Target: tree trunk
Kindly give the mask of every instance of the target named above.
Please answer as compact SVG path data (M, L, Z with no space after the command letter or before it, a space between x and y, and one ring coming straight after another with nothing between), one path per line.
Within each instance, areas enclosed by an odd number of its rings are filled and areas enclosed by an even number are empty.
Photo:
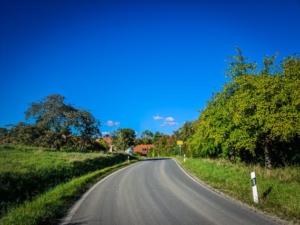
M235 148L231 146L230 149L230 153L229 160L233 163L237 162L236 161L236 159L235 154L236 156L235 152Z
M271 170L273 168L272 163L271 156L270 158L269 146L269 142L270 142L268 138L266 137L263 143L263 147L265 158L265 168Z
M85 142L85 140L82 141L81 152L85 151L84 150Z

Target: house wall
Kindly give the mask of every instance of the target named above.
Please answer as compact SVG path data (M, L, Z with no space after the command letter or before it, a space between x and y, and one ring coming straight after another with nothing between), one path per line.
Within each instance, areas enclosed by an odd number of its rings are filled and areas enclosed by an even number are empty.
M147 154L149 150L150 149L155 147L152 145L138 145L134 148L134 152L137 152L141 154L142 155L147 155Z

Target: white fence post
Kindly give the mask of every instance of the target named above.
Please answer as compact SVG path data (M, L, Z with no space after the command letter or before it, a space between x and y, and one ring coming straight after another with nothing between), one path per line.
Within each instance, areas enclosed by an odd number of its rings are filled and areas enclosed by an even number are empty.
M253 198L255 203L259 203L258 193L257 189L256 182L255 172L251 172L251 180L252 184Z

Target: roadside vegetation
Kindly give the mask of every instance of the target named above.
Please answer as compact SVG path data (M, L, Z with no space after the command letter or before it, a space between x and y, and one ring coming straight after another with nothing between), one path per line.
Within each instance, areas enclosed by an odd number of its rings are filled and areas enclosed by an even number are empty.
M249 188L249 175L252 170L256 172L261 203L253 206L282 218L299 222L300 182L299 174L300 158L300 57L296 54L285 57L278 63L278 54L263 57L262 63L250 62L243 55L240 49L236 47L237 55L228 57L228 67L225 74L230 80L208 100L204 109L200 110L198 119L186 122L171 135L145 130L138 138L134 129L128 128L119 129L108 135L112 143L101 138L100 127L101 123L89 111L66 102L66 98L58 94L52 94L38 101L30 103L25 113L25 121L0 128L0 160L0 214L5 215L10 208L28 201L30 202L44 192L74 178L124 161L124 154L99 154L110 149L124 152L127 148L142 144L150 144L155 147L148 151L148 157L169 157L186 155L189 159L184 165L190 171L215 188L219 189L248 204L253 205ZM35 147L17 147L18 145Z
M42 225L58 224L60 220L72 205L76 199L80 197L85 191L95 183L104 177L113 172L123 167L128 165L128 162L124 162L119 164L100 170L93 172L78 178L75 178L68 182L57 186L42 194L34 197L32 201L27 201L23 204L17 206L11 207L8 213L3 216L0 220L0 225L18 225L20 224L27 225L44 224ZM136 162L138 160L132 160L130 163Z
M0 143L10 143L28 146L51 148L58 150L79 151L84 152L88 150L97 151L103 151L108 150L109 146L107 142L96 137L101 137L100 128L101 122L93 116L90 111L86 110L81 107L75 107L71 104L66 102L66 98L58 94L51 94L40 100L29 104L30 107L24 112L26 122L22 121L16 124L9 124L4 127L0 128Z
M285 57L279 63L277 60L278 54L270 57L264 57L261 65L255 62L250 62L243 55L241 50L237 48L237 55L228 57L229 64L225 74L230 80L224 85L223 89L213 94L211 98L207 103L205 109L199 111L199 116L197 120L185 123L170 136L163 135L154 145L156 149L152 149L156 155L166 156L179 155L180 151L177 141L182 140L181 152L189 157L224 158L234 162L244 162L250 164L259 164L269 169L300 164L300 59L298 54Z
M247 165L243 163L236 163L234 164L225 159L193 158L189 158L184 162L183 158L175 158L187 171L215 190L225 193L229 196L278 218L298 224L300 224L300 206L299 202L300 198L300 167L296 167L276 168L271 171L257 165ZM256 174L256 179L259 197L259 203L254 203L253 199L250 175L253 170Z
M212 95L211 99L207 101L205 109L199 111L198 119L186 122L170 136L162 134L154 143L155 148L148 152L148 157L157 156L176 157L185 155L190 158L183 164L182 159L178 159L186 169L213 187L243 202L283 219L300 223L300 105L300 57L296 54L285 57L279 62L277 61L278 55L264 57L261 65L255 62L250 62L243 55L240 49L236 47L237 55L228 57L229 63L225 73L229 80L222 89ZM253 202L250 175L252 171L256 172L260 203L255 205ZM179 140L183 142L182 146L177 145Z
M22 204L25 202L31 201L41 194L59 185L67 182L75 178L118 164L125 162L127 159L127 155L123 153L91 153L65 152L48 149L33 147L25 147L9 145L0 145L0 200L1 212L0 216L6 214L14 207Z

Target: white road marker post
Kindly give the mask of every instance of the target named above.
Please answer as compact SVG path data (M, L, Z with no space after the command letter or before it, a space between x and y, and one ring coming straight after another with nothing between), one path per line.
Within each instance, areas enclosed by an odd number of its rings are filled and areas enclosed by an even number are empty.
M253 198L255 203L259 203L258 193L257 189L256 182L255 172L251 172L251 180L252 184Z
M184 162L186 162L186 154L184 154Z
M128 164L130 161L130 157L128 155Z

